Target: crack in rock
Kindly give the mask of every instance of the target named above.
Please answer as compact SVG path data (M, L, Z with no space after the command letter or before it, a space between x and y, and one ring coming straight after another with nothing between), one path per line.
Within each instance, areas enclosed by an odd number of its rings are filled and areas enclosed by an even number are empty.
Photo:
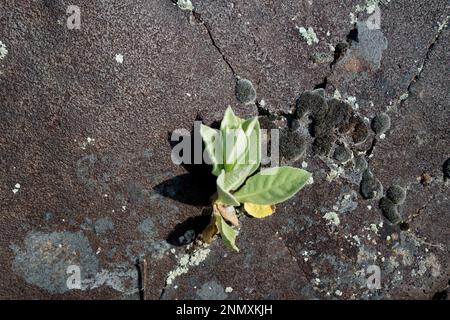
M204 26L210 39L212 45L220 55L222 59L230 70L236 79L237 75L232 65L227 58L220 47L218 46L216 41L209 26L206 21L202 18L200 13L196 12L195 8L192 5L190 1L171 0L171 2L178 6L180 9L184 10L191 11L194 18L197 23Z

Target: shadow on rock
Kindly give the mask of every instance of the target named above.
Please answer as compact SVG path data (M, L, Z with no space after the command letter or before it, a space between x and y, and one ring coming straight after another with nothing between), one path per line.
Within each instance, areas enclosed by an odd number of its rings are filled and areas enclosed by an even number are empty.
M211 217L209 209L203 209L201 216L191 217L183 222L178 224L168 236L167 240L171 245L178 246L183 246L188 244L194 241L199 234L204 230L209 223Z
M169 132L168 139L172 149L182 141L186 148L180 151L179 157L184 160L180 165L188 172L186 173L169 179L155 186L154 189L158 194L186 204L197 206L206 206L210 205L210 198L215 193L216 185L216 178L211 172L212 168L202 160L202 164L194 164L194 153L195 143L199 143L204 151L202 140L195 142L193 137L197 135L200 137L200 132L194 133L194 126L190 132L177 132L175 141L172 141L173 134ZM190 150L189 154L185 155L183 150ZM197 117L196 121L202 120Z

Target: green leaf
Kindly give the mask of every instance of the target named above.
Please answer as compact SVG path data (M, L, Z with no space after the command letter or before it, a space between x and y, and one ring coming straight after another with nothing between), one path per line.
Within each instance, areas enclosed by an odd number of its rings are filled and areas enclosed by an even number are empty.
M222 217L222 216L215 214L216 224L220 234L225 243L232 249L238 252L239 252L239 248L235 244L237 233L233 228L228 225Z
M229 172L233 170L239 159L246 156L247 148L247 137L243 129L239 128L229 129L227 128L222 131L223 142L224 158L224 167L225 171Z
M226 129L235 129L240 128L243 120L235 115L235 114L230 106L225 110L224 116L221 122L220 130L223 131Z
M249 171L249 175L253 174L259 167L261 162L261 131L259 122L258 117L254 117L243 122L242 127L248 139L247 144L248 145L246 155L245 163L251 166Z
M290 198L302 188L307 182L312 174L302 169L290 167L277 167L265 170L248 179L245 185L234 194L235 199L240 202L247 202L262 205L276 204L284 201Z
M225 172L223 169L218 177L216 182L217 186L218 201L221 203L232 206L239 206L240 204L232 194L227 189L225 185Z
M233 166L231 171L226 172L224 180L224 186L226 190L231 191L236 190L244 183L248 176L254 173L259 168L261 159L261 137L259 121L257 117L255 117L244 121L242 125L247 141L248 146L245 152L242 153L236 164Z
M220 132L207 126L202 124L200 128L200 133L205 144L205 148L212 163L213 168L212 173L216 176L218 176L223 168L223 160L222 162L223 154L222 147L223 145L221 139Z
M229 172L225 172L224 182L223 186L225 190L229 191L233 191L238 189L244 182L249 175L251 174L252 166L246 165L236 165L233 169L233 170Z

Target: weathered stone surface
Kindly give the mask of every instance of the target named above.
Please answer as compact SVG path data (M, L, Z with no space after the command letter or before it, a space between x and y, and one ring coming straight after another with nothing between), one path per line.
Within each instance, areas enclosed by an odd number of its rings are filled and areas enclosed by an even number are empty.
M448 76L450 34L444 23L449 12L445 1L416 2L393 0L381 6L381 29L372 30L365 24L372 1L262 1L254 0L241 2L192 0L193 9L182 10L171 1L80 1L81 30L69 30L66 25L68 1L0 1L0 200L0 298L138 299L139 275L143 268L146 299L359 299L430 298L446 289L450 275L448 256L450 245L450 206L448 170L450 137L449 81ZM214 178L204 166L177 166L171 162L172 131L183 128L190 132L195 120L202 119L207 125L220 120L228 104L241 116L262 115L262 127L295 130L301 149L287 151L289 164L311 171L315 181L290 200L277 206L275 214L262 220L243 217L238 238L239 253L233 253L217 239L208 247L195 248L193 238L209 223L209 198L215 191ZM405 200L397 205L405 225L391 225L379 209L382 188L374 198L363 199L360 190L368 169L382 186L400 185L407 191ZM257 92L256 105L236 96L236 77L250 80ZM369 120L381 112L390 115L391 127L383 137L372 135ZM68 266L80 266L82 281L81 291L67 288ZM367 287L368 267L374 265L381 268L381 288L375 291ZM299 108L298 98L315 98L308 111ZM336 148L345 144L348 156L333 160ZM351 16L358 17L358 24L352 24ZM304 26L308 34L298 32ZM323 217L338 217L331 221Z

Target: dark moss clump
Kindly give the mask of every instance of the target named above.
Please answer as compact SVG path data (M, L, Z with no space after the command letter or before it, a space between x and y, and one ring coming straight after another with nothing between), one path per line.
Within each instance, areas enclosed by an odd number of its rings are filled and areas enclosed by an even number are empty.
M328 102L329 109L327 115L326 120L329 125L337 127L342 131L341 128L348 127L349 122L353 112L351 105L343 101L335 99L330 99ZM343 133L349 132L348 130Z
M377 197L383 193L383 187L381 183L378 179L376 179L372 172L368 169L366 169L362 175L362 179L360 185L360 190L363 197L363 198L368 199L376 198Z
M396 185L393 185L387 190L386 195L393 203L398 205L402 204L405 200L406 196L406 192L405 189L400 186Z
M328 109L327 102L323 94L323 90L315 90L313 91L306 91L302 93L296 102L295 118L300 119L307 115L311 117L313 122L320 122L324 117Z
M336 140L336 137L330 134L331 135L326 135L318 137L314 140L313 146L313 150L317 155L324 156L328 156Z
M252 82L246 79L241 79L236 82L235 92L236 96L236 97L240 102L245 104L252 103L255 101L256 97L256 91L254 87L253 86Z
M326 100L324 89L315 89L317 90L303 92L297 100L293 123L298 120L304 123L308 123L308 130L310 134L314 139L313 146L313 152L318 155L323 156L329 156L336 141L343 135L350 135L353 141L352 145L356 145L366 141L369 134L368 127L362 118L355 113L351 105L344 101L333 98ZM348 161L348 151L343 154L338 151L336 157L345 156L344 162Z
M384 197L379 201L379 206L387 220L393 224L397 224L401 222L401 217L398 211L398 208L396 204L392 202L389 198L385 197Z
M380 135L386 132L390 128L391 124L390 117L385 113L381 113L374 117L371 125L372 129L375 133Z
M339 144L335 149L334 154L334 158L338 161L342 163L344 163L350 160L352 155L352 152L348 149L343 144Z
M365 142L369 135L369 131L364 121L361 117L357 116L353 116L351 120L351 124L353 125L352 139L355 144L360 144L364 142Z
M355 169L359 172L363 172L368 168L368 164L367 161L363 155L359 155L354 158L355 165Z
M336 139L333 124L327 121L327 115L329 108L322 89L318 89L313 91L306 91L301 94L296 103L296 108L294 116L297 119L301 119L305 117L308 117L310 121L309 130L310 134L315 138L313 145L313 149L314 153L324 156L328 156Z
M306 141L302 135L297 131L290 129L285 129L280 131L280 155L284 158L288 160L296 160L300 158L304 154L306 150Z

